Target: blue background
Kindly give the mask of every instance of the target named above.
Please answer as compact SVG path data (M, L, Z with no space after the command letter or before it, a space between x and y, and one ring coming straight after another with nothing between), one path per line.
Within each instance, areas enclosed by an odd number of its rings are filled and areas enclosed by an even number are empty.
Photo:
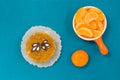
M118 0L0 0L0 80L120 80L120 35L120 1ZM42 25L51 27L54 30L61 35L63 49L62 50L61 56L58 61L54 64L54 66L47 68L43 68L41 69L37 67L35 67L31 65L25 61L21 54L20 44L21 44L22 37L26 31L30 28L36 25ZM107 46L108 46L109 50L109 55L105 56L102 56L99 51L96 44L94 42L90 42L84 41L77 37L72 28L72 22L73 16L77 9L84 6L88 6L89 5L95 6L101 9L105 13L107 17L108 23L107 29L103 36L104 41ZM71 57L72 53L76 50L79 50L82 49L88 52L90 59L88 65L82 68L75 67L71 62Z

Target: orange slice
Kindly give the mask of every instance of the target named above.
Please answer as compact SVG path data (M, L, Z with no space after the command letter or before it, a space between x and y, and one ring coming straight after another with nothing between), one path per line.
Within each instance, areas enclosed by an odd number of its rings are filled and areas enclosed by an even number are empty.
M92 30L93 34L93 37L98 37L101 33L101 31L99 30Z
M99 16L97 20L101 21L105 19L105 16L101 10L94 8L92 8L88 11L92 12L96 12Z
M80 28L86 28L90 25L86 24L82 24L78 23L76 26L76 30L78 30Z
M86 14L85 18L84 18L86 23L90 23L92 21L97 19L98 18L98 14L95 12L90 12Z
M75 26L76 31L82 24L83 23L77 23Z
M99 14L100 12L100 10L96 8L89 8L88 12L95 12Z
M97 20L102 21L105 19L105 16L101 10L99 13L99 16Z
M75 17L75 23L83 22L82 23L84 22L82 18L83 18L86 13L86 10L83 8L81 8L76 12Z
M97 29L101 31L104 29L104 25L103 22L97 21L95 21L97 25L98 28Z
M100 16L96 19L100 21L101 21L105 19L105 15L103 13L100 9L92 8L90 8L88 12L95 12Z
M72 55L71 59L73 64L78 67L83 67L84 66L88 63L89 57L87 53L88 52L86 52L83 50L77 50L79 51L75 51Z
M95 21L91 21L89 24L89 28L92 29L97 29L97 25Z
M104 26L102 22L98 22L98 26L101 31L103 30Z
M79 28L77 31L78 34L82 36L89 37L93 37L93 35L92 31L88 28L82 27L84 28Z

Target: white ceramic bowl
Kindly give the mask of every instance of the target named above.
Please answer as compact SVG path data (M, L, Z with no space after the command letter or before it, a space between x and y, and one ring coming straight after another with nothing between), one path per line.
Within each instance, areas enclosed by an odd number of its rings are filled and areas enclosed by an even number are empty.
M76 30L74 25L74 21L76 13L75 14L73 18L73 22L72 25L73 23L73 28L78 37L79 37L84 40L91 41L95 40L101 37L105 31L107 27L107 20L105 14L103 13L105 17L104 24L104 28L101 34L98 36L94 38L87 38L82 36L78 34ZM91 6L86 6L81 8L95 8L101 11L101 10L95 7Z

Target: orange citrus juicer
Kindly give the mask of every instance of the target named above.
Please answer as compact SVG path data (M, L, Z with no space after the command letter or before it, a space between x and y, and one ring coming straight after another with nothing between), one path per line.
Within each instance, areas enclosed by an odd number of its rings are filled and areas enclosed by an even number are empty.
M107 22L106 17L103 12L99 9L95 7L91 6L87 6L83 7L78 10L74 16L73 21L73 28L75 32L78 36L79 37L84 40L91 41L93 41L97 44L102 55L107 55L108 53L108 49L105 45L102 39L102 36L105 31L107 26Z

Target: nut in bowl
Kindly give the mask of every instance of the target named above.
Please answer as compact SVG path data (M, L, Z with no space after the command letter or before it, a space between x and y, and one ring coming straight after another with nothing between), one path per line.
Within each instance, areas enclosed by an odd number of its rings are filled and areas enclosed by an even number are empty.
M107 55L108 54L108 50L103 41L102 40L102 36L105 31L107 26L107 22L106 17L103 12L99 9L95 7L91 6L87 6L80 8L75 14L73 20L73 28L75 32L81 39L89 41L93 41L96 42L100 50L100 51L103 55Z

